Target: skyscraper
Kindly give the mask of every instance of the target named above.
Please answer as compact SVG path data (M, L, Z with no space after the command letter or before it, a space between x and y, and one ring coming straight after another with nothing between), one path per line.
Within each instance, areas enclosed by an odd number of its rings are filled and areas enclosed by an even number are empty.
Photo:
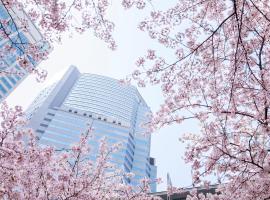
M40 51L46 51L50 49L48 43L44 42L43 37L35 26L30 19L23 10L9 7L0 2L0 72L2 72L0 75L0 102L6 97L10 94L29 73L29 72L20 65L18 61L18 57L23 57L34 67L38 65L38 61L31 56L27 51L29 45L34 44L40 46Z
M30 126L37 132L41 145L51 145L57 148L67 148L73 143L79 140L80 133L84 132L89 128L93 129L93 137L89 142L92 148L92 153L88 156L92 159L95 159L99 139L105 136L109 143L114 143L121 142L123 148L112 155L112 161L126 172L131 172L136 175L132 178L127 180L130 184L135 185L139 184L139 180L143 178L156 179L156 168L154 159L150 157L150 134L144 134L146 129L141 125L149 120L147 114L151 111L134 86L127 86L122 84L117 80L107 77L87 73L81 74L76 67L72 66L58 83L42 91L29 108L28 111L28 116L30 120ZM155 184L152 184L152 191L156 190Z

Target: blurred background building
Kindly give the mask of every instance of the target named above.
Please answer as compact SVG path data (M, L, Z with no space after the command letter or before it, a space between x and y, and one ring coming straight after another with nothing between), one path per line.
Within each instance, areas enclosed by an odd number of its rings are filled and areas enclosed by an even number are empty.
M207 188L203 187L195 187L183 188L181 192L175 193L170 194L168 191L156 192L152 193L152 195L160 197L163 200L183 200L190 199L188 197L192 191L196 191L198 195L199 194L202 194L207 196L207 194L215 194L218 185L211 185ZM199 197L198 199L200 199ZM214 200L214 197L213 198Z
M29 73L26 69L22 67L18 61L18 58L22 57L28 61L34 67L38 66L38 61L34 58L27 52L30 45L34 44L40 46L40 51L51 51L48 43L44 41L44 39L41 34L33 23L23 10L18 9L9 7L0 2L0 102L4 100L21 82L21 81L27 77Z

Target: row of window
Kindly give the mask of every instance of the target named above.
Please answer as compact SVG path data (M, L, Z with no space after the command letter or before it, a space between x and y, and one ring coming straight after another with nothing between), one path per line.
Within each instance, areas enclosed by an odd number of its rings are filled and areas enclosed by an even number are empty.
M79 137L79 133L80 135L83 131L84 130L80 130L76 129L78 130L75 129L63 127L58 124L55 125L55 122L53 125L52 122L49 126L49 128L53 128L55 130L63 133L64 134L74 134L75 137Z
M77 94L88 94L86 93L95 94L99 94L105 96L114 96L120 98L122 98L124 100L129 100L135 96L137 96L136 95L125 93L118 90L110 90L106 87L96 87L96 85L92 86L85 86L75 85L71 92Z
M55 126L52 124L50 124L48 129L46 131L47 134L44 135L48 135L48 133L53 134L60 136L64 138L75 138L73 139L79 138L78 136L80 131L70 129L67 129L63 127ZM95 135L94 140L96 140L96 141L104 137L104 136L108 136L107 141L110 143L116 143L122 141L126 143L126 137L124 137L120 135L115 135L114 133L112 136L112 132L107 132L107 133L103 131L99 132L95 131L94 134ZM48 127L48 125L44 125L47 127ZM121 140L124 139L125 141ZM57 125L59 125L58 123ZM42 125L43 127L43 124ZM62 130L64 131L61 131ZM123 139L120 139L121 138Z
M0 48L4 46L2 45L7 45L7 43L11 43L10 39L11 41L12 39L13 44L9 44L14 48L15 48L15 51L10 51L7 53L5 53L5 55L2 59L1 64L4 66L0 67L4 69L9 67L10 68L14 67L18 70L20 71L23 69L16 64L16 60L19 54L19 56L20 56L24 54L24 50L25 48L21 45L24 45L24 43L28 43L28 40L22 32L17 33L19 32L16 30L12 30L15 31L12 37L11 36L9 40L7 40L5 44L3 42L0 46L2 46ZM1 77L1 80L2 84L0 84L0 91L3 93L1 94L7 95L9 90L12 90L13 86L11 85L16 85L17 81L18 81L22 78L17 75L16 74L14 75L8 75L10 76ZM1 6L0 6L1 8L3 7ZM16 44L16 46L13 45Z
M6 95L8 92L10 90L16 85L17 81L19 81L21 78L17 75L13 75L17 80L16 80L11 76L1 77L0 80L1 80L0 85L0 90L2 93L2 94ZM11 84L12 82L12 86Z
M101 94L87 94L87 93L76 95L72 95L75 93L71 93L67 99L65 101L74 100L85 102L86 100L91 102L94 101L100 103L98 104L103 104L112 105L121 109L122 109L122 105L127 110L129 110L136 106L138 104L132 103L132 99L126 100L125 100L122 98L116 98L113 96L109 96L111 95L106 96Z
M134 96L134 92L130 91L125 88L119 87L115 87L112 85L111 84L107 85L102 83L103 84L96 83L92 83L88 84L77 82L74 87L74 89L88 89L89 92L99 91L114 92L115 94L115 91L118 95L121 94L121 96L129 97L130 99L130 96Z
M127 163L127 164L131 170L132 168L132 164L126 156L125 159L125 163Z
M95 121L95 125L96 127L100 127L102 129L104 127L109 127L110 129L117 130L123 132L125 132L127 135L129 131L129 128L125 127L122 126L122 127L114 125L117 123L113 124L115 123L107 123L103 121Z
M112 85L112 84L115 85L122 87L124 86L117 80L109 77L92 74L88 74L86 73L81 75L79 80L84 82L88 82L101 83ZM127 89L129 89L133 87L127 86L126 85Z
M105 96L101 94L89 95L86 93L77 94L73 93L69 93L71 94L65 100L65 102L67 102L71 100L77 100L75 101L86 103L86 105L90 103L95 102L95 104L102 105L106 105L113 106L113 108L117 108L122 110L123 108L126 110L130 110L135 107L137 107L137 106L136 102L131 99L127 100L124 99L120 97L118 98L113 97L115 96L111 96L109 95Z
M70 144L68 143L62 142L64 141L54 140L54 139L43 136L42 136L39 143L42 145L47 146L51 146L56 148L57 149L70 149Z
M94 107L90 105L88 104L90 103L82 104L81 102L69 101L70 102L65 102L64 105L67 106L72 107L76 107L77 109L86 110L88 111L111 116L114 116L118 118L124 119L129 121L131 117L130 113L126 113L119 111L116 112L112 111L111 112L111 107L107 107L103 106L101 109L100 105L97 105Z
M128 96L136 94L136 90L132 89L128 88L130 87L125 87L125 88L119 85L116 85L112 83L108 83L108 84L98 81L92 80L90 79L82 82L80 78L76 83L74 87L89 88L93 89L93 90L97 89L98 90L103 89L112 91L116 91L123 94L123 95Z
M85 130L86 126L86 125L83 126L79 124L74 123L70 123L64 120L60 120L56 118L54 118L52 122L51 121L50 125L54 125L60 127L65 127L69 129L72 129L80 131L81 130L84 128Z
M66 121L66 120L72 123L74 123L75 120L77 124L78 123L80 123L78 124L83 125L86 123L84 118L78 118L78 116L76 116L70 115L65 112L57 112L56 116L55 117L55 118L60 119Z
M127 149L126 152L128 158L129 158L132 163L134 158L133 157Z
M43 135L43 138L45 135L45 137L57 140L58 141L66 142L68 144L73 144L75 142L79 141L79 139L78 135L74 137L75 136L73 136L67 132L65 134L61 133L58 131L49 130L47 129Z
M0 8L0 18L3 19L9 19L10 17L5 8L1 3Z
M120 135L125 138L127 139L129 135L128 134L129 130L127 129L121 129L122 127L117 126L113 126L113 125L106 123L102 123L104 124L96 123L99 121L94 121L93 125L93 129L96 131L105 133L109 135L109 134L113 134Z
M83 116L92 118L94 116L91 114L83 113ZM102 121L107 122L107 118L105 117L102 118L100 115L97 119L100 120L104 120ZM78 114L78 112L79 111L70 109L68 110L71 114L73 111L74 114ZM121 126L122 125L121 122L118 121L117 123L116 120L113 120L112 122L113 124L117 124Z

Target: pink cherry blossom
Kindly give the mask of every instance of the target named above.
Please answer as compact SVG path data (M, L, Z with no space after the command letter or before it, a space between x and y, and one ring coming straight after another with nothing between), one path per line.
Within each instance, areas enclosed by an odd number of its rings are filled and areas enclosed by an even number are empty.
M127 199L144 200L159 199L148 194L150 190L149 188L150 181L146 179L142 179L142 184L137 187L133 187L123 182L125 176L130 177L130 174L125 175L122 170L116 168L110 160L111 154L120 148L120 144L108 145L105 138L100 141L100 146L96 161L92 161L88 159L91 149L88 145L88 141L91 131L88 131L81 135L80 141L69 149L58 151L51 147L39 147L35 133L30 129L25 128L27 122L23 117L22 109L17 106L13 109L8 107L5 102L2 104L0 116L2 121L0 131L0 199L20 199L74 199L78 200L91 199Z
M157 84L161 87L165 100L153 118L150 129L154 130L166 125L183 122L184 120L193 119L201 128L200 133L187 134L183 137L189 143L185 158L187 163L191 163L192 167L194 184L203 184L204 179L209 175L214 175L219 186L217 190L218 194L208 195L194 193L187 199L220 199L224 200L233 199L268 199L270 194L269 153L269 139L270 133L269 120L270 56L270 36L269 32L270 22L270 0L232 0L220 1L216 0L202 1L177 0L174 5L163 10L154 10L139 24L138 29L148 34L150 38L164 46L162 51L155 50L155 58L149 56L149 51L138 59L145 62L136 62L138 67L132 77L137 81L138 85Z

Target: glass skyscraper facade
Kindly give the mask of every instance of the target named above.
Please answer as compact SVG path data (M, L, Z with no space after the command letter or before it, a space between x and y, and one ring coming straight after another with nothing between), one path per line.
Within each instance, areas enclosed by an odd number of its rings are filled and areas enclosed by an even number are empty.
M119 81L111 78L92 74L81 74L76 67L70 67L62 79L54 85L44 90L40 94L28 109L28 117L30 120L30 127L35 129L42 145L51 145L57 148L67 148L73 143L79 140L79 135L91 127L93 130L93 136L89 141L92 151L89 157L94 160L97 153L100 139L106 137L109 144L117 143L121 142L122 146L121 150L112 154L112 161L117 166L127 172L132 172L135 176L130 179L125 180L132 185L138 185L141 178L145 178L156 179L156 168L154 158L150 158L150 141L151 139L149 134L145 134L146 130L142 125L149 121L149 117L150 109L149 108L135 87L121 84ZM152 183L151 187L152 191L156 191L156 185Z
M0 20L1 24L0 29L0 72L2 72L0 75L0 102L12 92L19 84L29 73L23 68L21 66L18 61L18 57L23 57L29 61L34 67L38 65L37 61L28 54L27 54L26 50L30 44L38 44L42 51L46 51L50 49L48 43L44 42L43 37L35 26L28 17L23 10L19 10L15 8L9 8L4 6L3 2L0 2ZM27 23L27 28L22 29L23 23ZM8 50L7 46L13 47Z

